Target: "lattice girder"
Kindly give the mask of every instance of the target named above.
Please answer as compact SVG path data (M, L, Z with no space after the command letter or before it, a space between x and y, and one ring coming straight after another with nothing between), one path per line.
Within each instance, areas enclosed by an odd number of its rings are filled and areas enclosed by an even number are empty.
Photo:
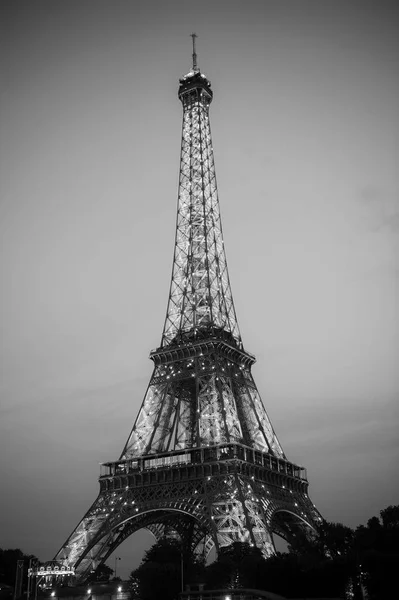
M228 442L240 442L279 457L285 456L265 410L251 373L250 360L245 360L246 353L236 351L237 356L227 358L221 346L225 343L209 339L196 346L196 354L191 357L184 357L184 348L175 347L173 358L156 365L149 386L137 419L121 457L125 459L149 454Z
M200 329L223 329L229 332L238 344L242 344L234 307L227 268L220 215L209 116L209 105L212 99L209 82L202 80L188 92L180 94L183 104L183 119L179 187L176 236L172 278L167 313L161 345L165 347L182 334Z

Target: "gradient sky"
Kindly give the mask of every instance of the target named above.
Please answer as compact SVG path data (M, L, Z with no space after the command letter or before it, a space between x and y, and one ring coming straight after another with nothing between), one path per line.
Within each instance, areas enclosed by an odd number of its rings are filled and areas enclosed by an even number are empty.
M308 467L311 497L325 518L355 527L390 504L399 504L398 474L399 318L399 13L396 1L307 0L221 1L7 1L1 2L0 101L1 286L0 547L17 547L44 560L52 558L98 494L99 462L117 459L129 434L151 374L150 349L159 345L166 309L173 253L182 110L177 97L178 78L190 70L190 33L196 30L199 65L214 86L211 123L228 265L244 346L259 359L252 373L288 459ZM140 531L118 549L120 574L126 576L152 538Z

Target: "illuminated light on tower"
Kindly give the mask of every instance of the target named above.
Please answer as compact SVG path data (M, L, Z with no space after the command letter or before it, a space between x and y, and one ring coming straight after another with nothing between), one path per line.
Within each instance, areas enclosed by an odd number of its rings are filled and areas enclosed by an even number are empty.
M244 349L233 302L223 239L209 116L209 108L213 98L211 83L198 67L195 41L197 35L193 34L192 70L180 80L178 95L183 107L183 118L176 230L172 275L166 316L160 346L149 355L155 366L142 405L119 460L102 465L99 496L56 555L56 560L73 568L80 583L110 556L124 540L139 529L147 528L157 540L166 536L180 539L183 548L207 555L212 548L219 549L236 541L247 542L262 549L266 557L274 552L273 532L292 543L298 536L310 536L321 517L307 495L308 484L305 470L287 459L266 412L251 372L255 358Z

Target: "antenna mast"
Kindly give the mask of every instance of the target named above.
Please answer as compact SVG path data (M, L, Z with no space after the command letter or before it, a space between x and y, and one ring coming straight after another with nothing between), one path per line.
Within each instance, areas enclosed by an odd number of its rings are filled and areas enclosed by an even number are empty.
M195 38L199 37L194 33L192 33L191 36L192 37L193 49L192 57L193 63L193 72L195 73L199 72L199 69L197 65L197 56L196 51Z

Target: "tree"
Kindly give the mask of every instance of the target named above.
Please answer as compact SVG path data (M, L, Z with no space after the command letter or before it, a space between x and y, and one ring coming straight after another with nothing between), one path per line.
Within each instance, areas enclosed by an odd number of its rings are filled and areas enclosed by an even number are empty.
M191 582L200 579L203 572L203 563L186 549L182 549L182 545L179 541L165 538L157 542L146 552L142 562L138 568L130 574L131 592L143 600L157 600L161 598L165 600L173 600L181 590L182 572L182 565L184 581Z
M392 589L397 588L397 564L399 564L399 506L389 506L380 512L381 520L377 517L373 517L367 522L367 526L359 526L355 533L355 549L357 561L362 582L367 590L370 600L378 600L384 597L389 597Z
M16 570L18 561L23 560L25 564L23 585L26 586L28 565L30 560L37 561L38 559L33 555L26 555L19 549L5 549L7 550L0 549L0 582L11 586L15 585Z
M301 558L301 563L306 562L308 567L318 564L328 558L336 558L346 556L352 552L354 537L354 531L350 528L340 523L332 523L325 520L317 526L314 532L311 536L303 534L298 536L289 547L290 552L297 555Z
M228 546L221 547L217 560L206 568L206 584L208 589L222 588L235 589L242 587L256 587L261 571L265 564L265 560L260 549L248 543L237 541Z
M346 556L332 557L322 554L316 546L316 551L310 551L309 546L304 546L303 556L298 549L294 552L284 553L278 553L268 558L266 562L259 588L288 597L343 597L348 580L355 571L351 560Z
M98 581L108 582L115 571L107 565L105 564L101 564L91 573L88 579L88 582L100 582Z
M336 558L349 555L353 550L354 531L350 528L340 523L335 523L324 521L317 527L317 539L325 555L331 558Z
M394 506L390 505L385 509L380 512L381 517L384 528L389 529L399 529L399 505Z

